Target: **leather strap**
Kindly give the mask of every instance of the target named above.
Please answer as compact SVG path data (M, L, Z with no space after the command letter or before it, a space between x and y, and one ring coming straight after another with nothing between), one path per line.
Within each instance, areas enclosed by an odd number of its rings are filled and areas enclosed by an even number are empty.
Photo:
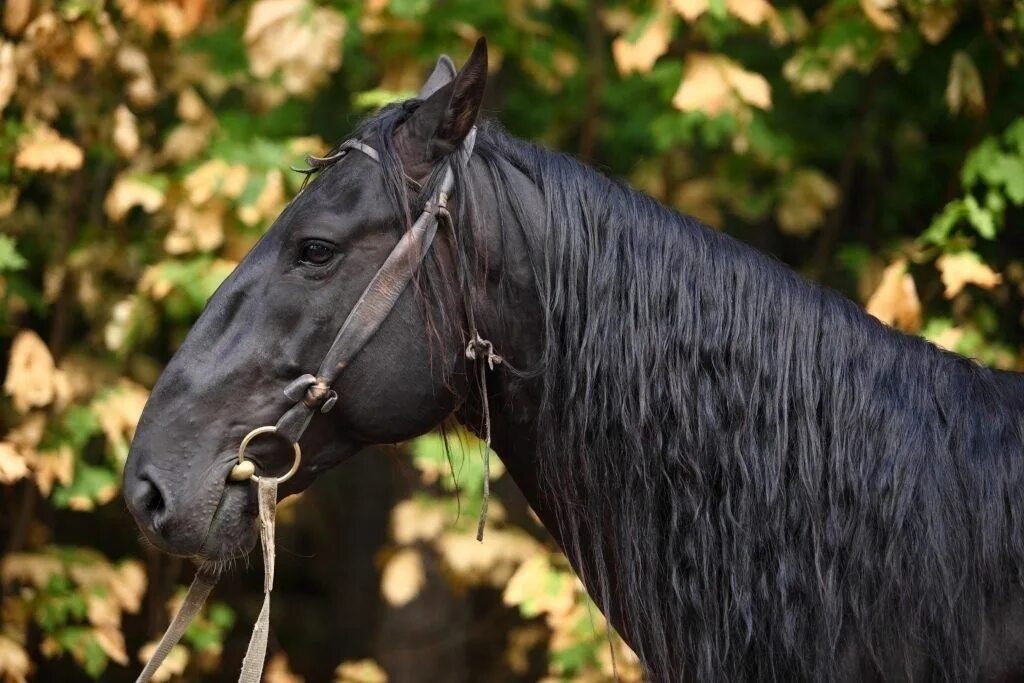
M454 174L451 167L446 165L437 199L429 202L411 228L405 232L353 307L324 357L315 375L302 375L286 387L285 395L296 403L281 416L276 426L276 433L292 443L297 443L317 411L330 412L338 398L331 385L378 330L415 274L434 240L440 217L450 220L447 210L447 202L454 185ZM463 142L459 154L459 162L464 165L468 163L475 142L476 130L474 126ZM357 149L379 162L378 152L361 141L350 140L340 144L339 149Z

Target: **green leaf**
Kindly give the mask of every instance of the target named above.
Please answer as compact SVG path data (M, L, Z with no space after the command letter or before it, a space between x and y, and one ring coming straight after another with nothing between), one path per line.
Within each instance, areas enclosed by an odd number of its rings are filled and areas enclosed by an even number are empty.
M23 270L28 264L27 260L17 251L15 240L9 236L0 234L0 272Z

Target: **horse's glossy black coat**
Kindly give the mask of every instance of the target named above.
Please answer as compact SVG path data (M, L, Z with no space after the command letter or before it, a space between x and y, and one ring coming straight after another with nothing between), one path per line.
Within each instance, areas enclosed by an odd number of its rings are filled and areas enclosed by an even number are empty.
M440 234L418 281L336 385L342 400L332 414L316 418L301 445L309 459L284 493L293 492L364 444L402 440L430 429L453 411L474 429L480 424L479 397L466 377L460 283L468 281L480 329L517 370L498 368L489 381L496 451L607 613L658 680L1014 680L1024 674L1024 384L1018 375L996 372L885 327L841 296L804 281L782 265L562 156L521 142L484 123L468 173L458 173L455 192L457 240ZM211 559L227 558L252 546L254 523L251 487L225 483L239 439L254 426L273 422L287 404L280 391L289 380L316 365L347 312L429 191L408 197L402 170L432 188L440 161L453 152L477 116L487 60L479 47L453 83L427 98L386 108L356 133L381 151L383 166L353 154L325 170L289 207L214 297L158 383L141 420L126 471L126 497L145 534L168 551ZM325 266L302 262L303 246L312 239L330 243L335 254ZM262 466L283 469L287 456L264 446ZM471 272L459 271L456 249L463 250ZM452 78L443 62L432 78Z

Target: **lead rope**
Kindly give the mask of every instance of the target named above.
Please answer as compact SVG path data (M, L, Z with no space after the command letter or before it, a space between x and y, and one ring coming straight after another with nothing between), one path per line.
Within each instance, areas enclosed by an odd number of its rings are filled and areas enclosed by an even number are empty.
M275 560L275 528L278 478L268 477L251 477L257 480L260 530L260 538L264 563L264 601L253 630L239 676L239 683L260 683L268 643L270 608L270 598L273 587ZM202 608L216 583L217 577L199 570L196 575L179 610L135 683L148 683L173 648L181 639L192 621Z

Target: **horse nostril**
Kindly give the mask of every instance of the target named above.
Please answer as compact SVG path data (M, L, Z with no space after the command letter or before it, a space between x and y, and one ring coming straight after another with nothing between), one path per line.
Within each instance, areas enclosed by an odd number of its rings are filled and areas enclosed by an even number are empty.
M166 510L166 501L159 487L149 475L143 474L140 478L140 488L137 498L140 504L139 508L147 514L155 527Z

